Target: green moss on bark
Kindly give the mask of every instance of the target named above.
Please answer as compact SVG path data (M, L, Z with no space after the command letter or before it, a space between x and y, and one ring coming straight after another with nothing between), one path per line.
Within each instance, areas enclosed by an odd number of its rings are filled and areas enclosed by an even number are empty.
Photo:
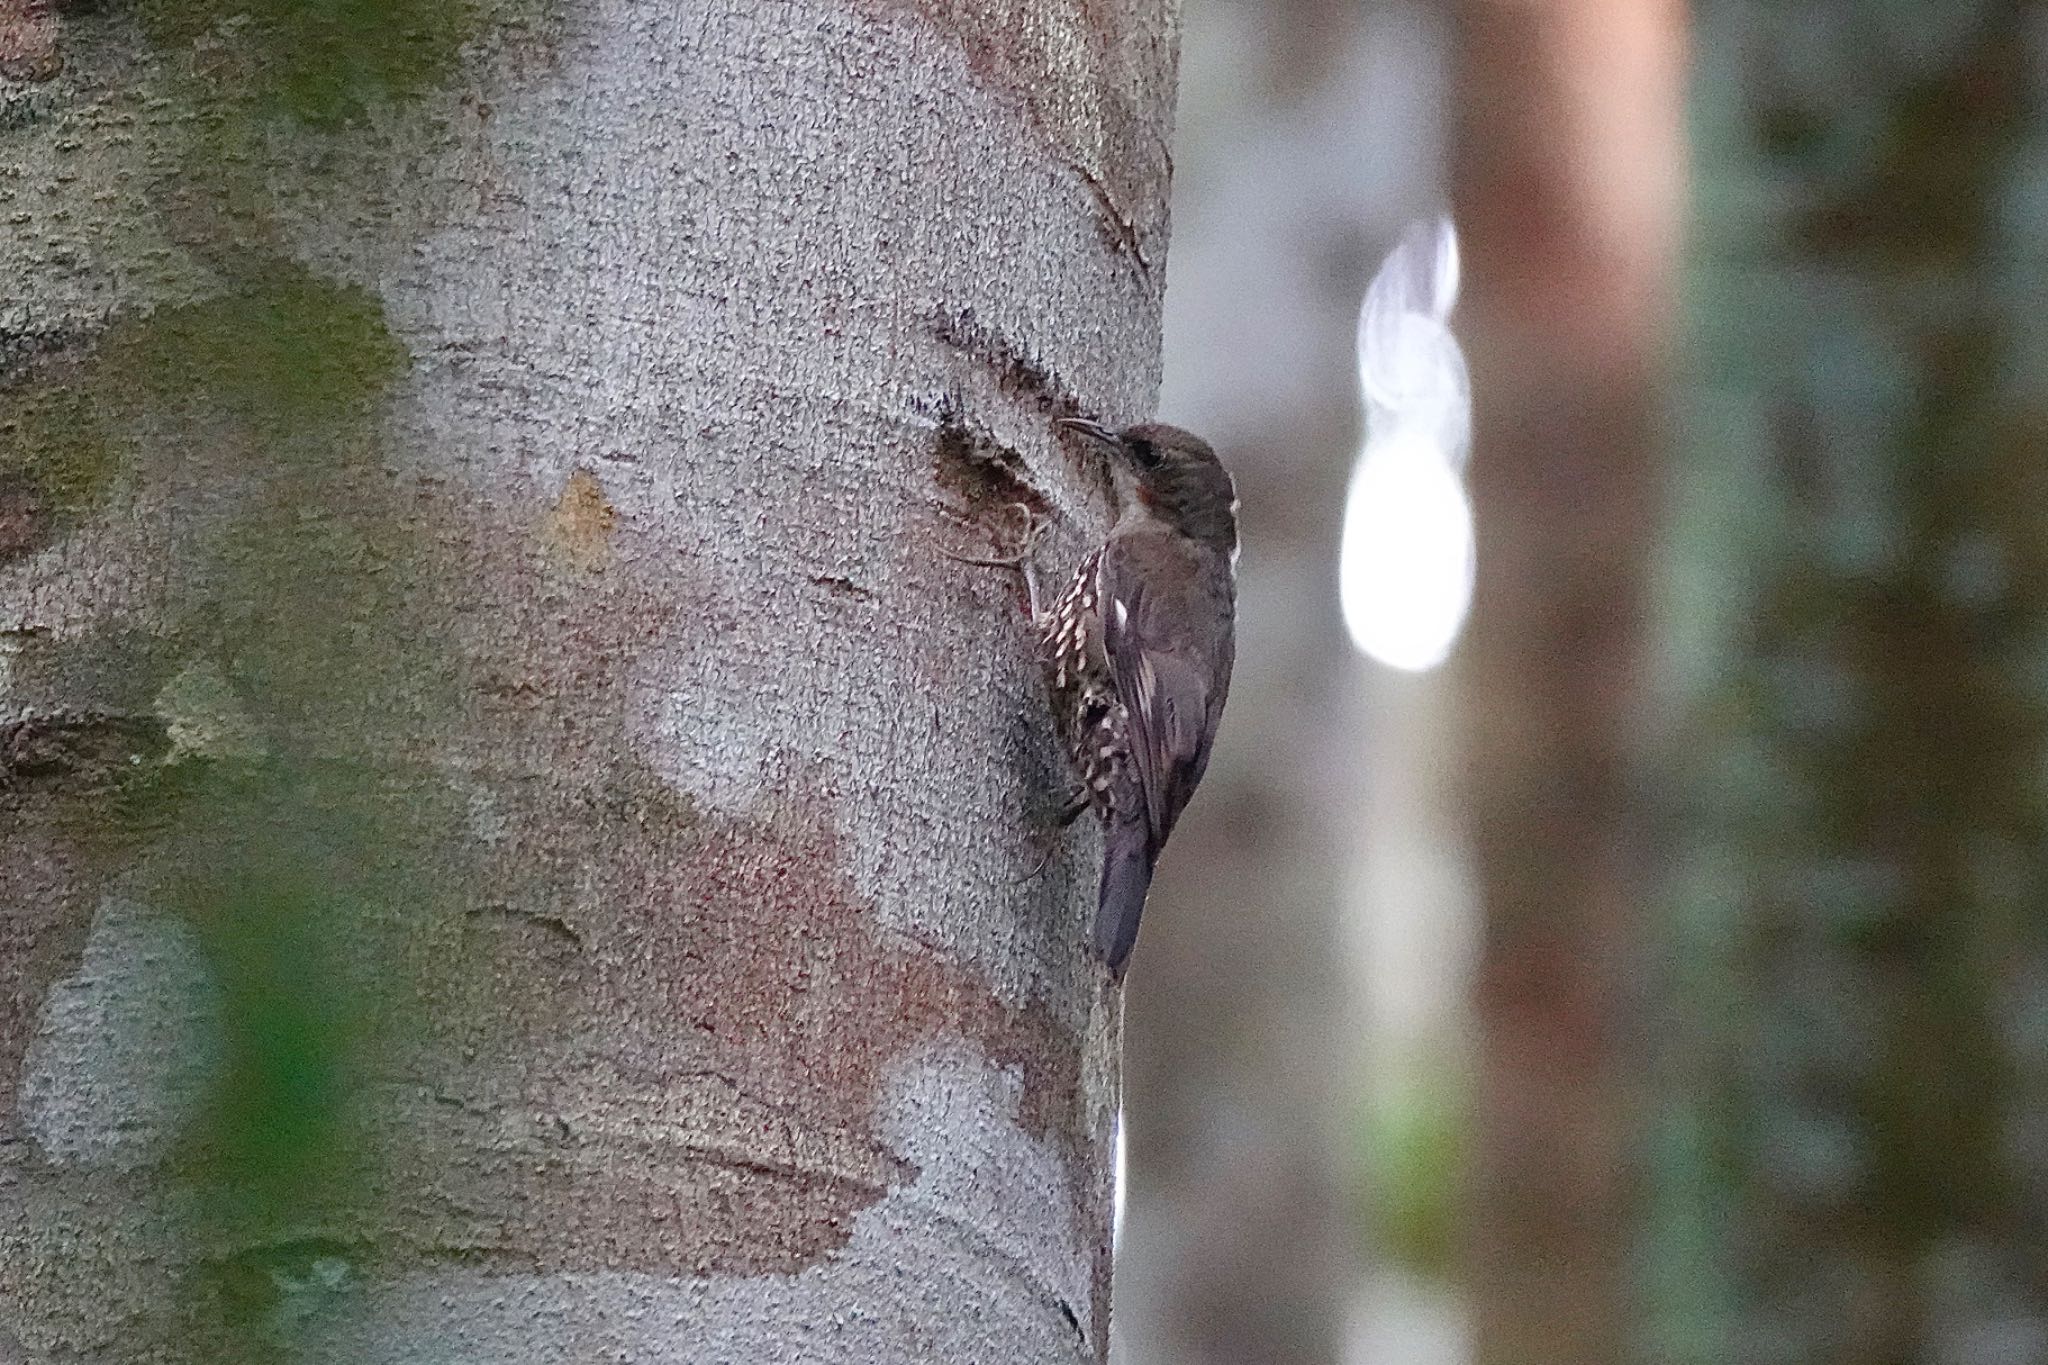
M97 504L112 485L120 463L115 446L103 425L92 392L61 381L25 383L0 392L0 472L12 473L30 484L63 515L73 518Z
M460 0L143 0L141 17L160 45L195 47L203 75L222 77L264 109L320 126L344 122L375 103L407 101L453 78L463 48L476 34L480 8Z
M385 324L379 301L359 288L323 281L292 262L276 261L263 265L232 292L202 303L164 310L110 338L107 352L125 381L160 403L183 404L199 399L268 436L305 430L308 425L347 419L377 397L403 372L407 354Z

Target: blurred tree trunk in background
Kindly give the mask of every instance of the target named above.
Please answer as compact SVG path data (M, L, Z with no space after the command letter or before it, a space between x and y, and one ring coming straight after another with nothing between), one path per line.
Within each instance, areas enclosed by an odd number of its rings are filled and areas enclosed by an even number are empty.
M1656 445L1681 151L1682 13L1675 0L1580 0L1556 5L1467 0L1459 4L1452 202L1465 242L1467 295L1456 324L1469 352L1476 406L1472 478L1480 566L1463 666L1467 690L1468 794L1486 927L1476 994L1481 1031L1476 1150L1467 1245L1478 1360L1488 1365L1610 1365L1623 1359L1629 1310L1636 1043L1632 991L1647 901L1635 761L1646 662L1644 569L1658 517Z
M1028 883L1061 782L1013 584L938 559L938 544L986 545L1013 499L1053 513L1067 562L1106 528L1105 486L1050 440L1050 413L1148 411L1156 390L1174 40L1164 0L1070 8L897 2L308 6L156 0L133 6L6 6L0 21L0 849L0 1359L34 1361L1053 1361L1105 1355L1116 1001L1085 949L1096 844L1079 836L1051 874Z
M1358 1113L1360 975L1349 925L1377 737L1362 721L1378 685L1348 647L1337 612L1335 569L1345 483L1359 442L1355 337L1358 300L1381 252L1406 220L1437 205L1437 49L1433 27L1414 7L1329 0L1189 4L1176 144L1173 270L1162 415L1208 434L1234 466L1243 505L1239 654L1232 698L1208 777L1162 862L1131 980L1127 1015L1130 1202L1119 1254L1119 1356L1136 1365L1328 1365L1344 1358L1359 1285L1361 1230L1347 1161Z
M1670 564L1673 681L1685 707L1676 745L1687 776L1683 857L1665 950L1666 989L1678 1005L1667 1046L1652 1360L1717 1365L2020 1365L2048 1360L2048 800L2048 36L2038 4L1784 6L1720 0L1700 8L1698 243L1677 526Z

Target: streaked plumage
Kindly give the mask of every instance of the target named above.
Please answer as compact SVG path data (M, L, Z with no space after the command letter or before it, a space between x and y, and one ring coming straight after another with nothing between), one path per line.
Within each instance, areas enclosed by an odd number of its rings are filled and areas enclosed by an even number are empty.
M1161 424L1144 424L1119 432L1071 419L1062 423L1109 449L1123 501L1121 516L1103 546L1088 557L1038 624L1060 735L1086 801L1104 822L1107 836L1094 936L1097 953L1120 976L1131 952L1157 857L1205 771L1227 693L1234 656L1236 507L1233 483L1207 445L1189 432Z

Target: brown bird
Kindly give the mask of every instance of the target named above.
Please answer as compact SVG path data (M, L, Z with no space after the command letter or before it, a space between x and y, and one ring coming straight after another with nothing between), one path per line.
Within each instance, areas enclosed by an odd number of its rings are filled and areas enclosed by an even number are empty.
M1107 838L1094 931L1094 950L1119 978L1133 948L1157 857L1205 770L1228 691L1234 655L1235 563L1238 548L1234 483L1209 446L1197 436L1172 426L1150 422L1120 430L1069 417L1057 422L1107 451L1120 500L1120 517L1103 545L1085 559L1060 597L1042 611L1026 548L1014 559L966 561L1018 567L1025 573L1057 727L1079 787L1065 809L1063 824L1091 806L1104 823Z

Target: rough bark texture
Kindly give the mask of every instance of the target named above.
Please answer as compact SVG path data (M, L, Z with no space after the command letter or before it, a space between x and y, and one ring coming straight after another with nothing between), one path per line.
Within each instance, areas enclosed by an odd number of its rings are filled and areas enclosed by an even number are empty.
M1645 828L1635 765L1643 669L1643 567L1657 512L1652 445L1676 189L1681 13L1675 4L1606 0L1535 6L1504 0L1470 0L1459 7L1461 72L1453 167L1455 214L1465 236L1468 290L1458 325L1470 355L1476 409L1472 480L1480 566L1464 664L1469 691L1470 799L1485 926L1477 994L1482 1054L1470 1255L1478 1359L1501 1365L1611 1365L1624 1357L1632 1210L1630 1076L1637 1062L1628 989L1637 959L1646 890L1637 843Z
M2048 741L2048 212L2048 68L2039 6L1984 4L1907 13L1854 4L1796 13L1769 4L1715 3L1700 7L1698 260L1671 585L1673 682L1686 705L1678 735L1689 815L1664 960L1676 1012L1667 1057L1653 1359L1680 1362L2014 1365L2048 1359L2048 874L2042 758Z
M1146 415L1155 393L1173 47L1166 0L1018 3L397 4L143 3L0 10L0 669L0 1358L33 1360L1097 1360L1107 1353L1109 1150L1117 1090L1117 999L1083 949L1097 841L1084 833L1029 883L1060 780L1012 584L938 558L937 546L985 548L1016 500L1054 518L1047 559L1068 564L1108 515L1101 473L1052 441L1050 414Z

